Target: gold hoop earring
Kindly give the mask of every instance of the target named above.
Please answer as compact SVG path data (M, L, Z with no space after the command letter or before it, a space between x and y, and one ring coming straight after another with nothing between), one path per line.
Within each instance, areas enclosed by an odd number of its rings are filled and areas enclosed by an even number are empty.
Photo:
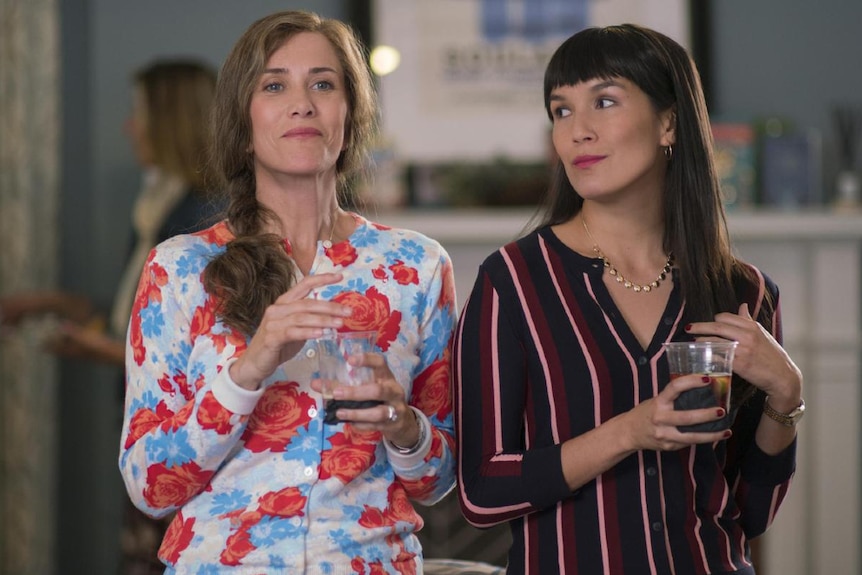
M668 161L672 160L673 156L673 149L672 145L668 145L664 150L664 154L666 158Z

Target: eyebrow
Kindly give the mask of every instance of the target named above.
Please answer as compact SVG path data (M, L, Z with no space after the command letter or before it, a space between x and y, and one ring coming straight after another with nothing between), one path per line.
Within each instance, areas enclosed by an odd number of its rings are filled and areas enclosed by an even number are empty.
M338 73L335 69L328 67L313 67L309 69L309 73L314 74L329 72L336 74ZM284 68L268 68L263 71L263 73L285 74L289 73L288 69Z
M622 83L615 79L604 80L589 87L590 92L594 93L610 87L615 87L625 89L625 87ZM559 94L553 93L549 97L549 102L563 101L565 98Z
M624 88L623 84L617 80L613 79L609 79L590 86L590 90L594 92L602 90L609 87L613 87Z

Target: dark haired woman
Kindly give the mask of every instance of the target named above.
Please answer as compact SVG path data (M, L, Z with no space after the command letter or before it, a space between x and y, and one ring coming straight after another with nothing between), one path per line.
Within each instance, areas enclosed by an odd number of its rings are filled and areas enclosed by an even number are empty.
M753 575L748 542L770 526L795 470L796 423L803 410L801 373L782 348L778 289L764 274L732 256L712 156L710 128L697 72L685 49L664 35L632 24L582 30L561 45L546 68L544 94L559 163L542 221L529 234L486 258L459 324L454 352L460 499L465 517L479 527L509 521L513 538L508 573L608 575L726 573ZM731 408L674 409L674 401L683 391L708 385L699 374L670 380L662 343L699 337L738 341ZM727 424L719 431L681 432L679 426L723 421Z

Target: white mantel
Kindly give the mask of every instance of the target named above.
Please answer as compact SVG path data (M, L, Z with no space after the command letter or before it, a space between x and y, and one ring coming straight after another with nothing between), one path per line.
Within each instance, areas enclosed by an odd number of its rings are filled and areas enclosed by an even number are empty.
M862 212L845 213L819 212L739 212L728 213L728 224L734 249L739 256L755 265L772 278L780 288L785 347L805 374L805 395L808 408L800 429L798 468L790 494L777 519L763 539L765 566L758 568L758 575L812 575L816 573L853 574L862 573L860 558L860 523L862 474L860 470L862 428L859 424L862 374L862 312L859 305L862 298ZM479 264L490 252L519 235L533 214L532 210L487 208L450 210L429 209L371 214L370 218L384 224L417 230L440 241L450 253L455 270L458 301L463 303L469 294Z

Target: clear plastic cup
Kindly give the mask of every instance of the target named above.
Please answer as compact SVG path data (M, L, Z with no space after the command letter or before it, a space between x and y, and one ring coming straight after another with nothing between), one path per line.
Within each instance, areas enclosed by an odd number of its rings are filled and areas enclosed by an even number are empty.
M373 400L363 401L335 400L332 395L335 388L342 385L354 386L372 382L373 371L370 367L350 365L349 358L376 351L377 331L353 331L351 332L339 332L320 338L316 341L318 352L319 376L323 383L322 393L325 404L325 423L336 423L340 420L334 415L339 408L361 409L380 405L380 401Z
M713 431L725 429L731 424L730 405L733 357L738 343L733 341L693 341L691 342L672 342L664 344L671 380L684 375L697 374L709 377L711 385L684 391L675 401L675 409L682 410L716 407L724 409L727 415L720 420L687 426L680 426L681 431Z

